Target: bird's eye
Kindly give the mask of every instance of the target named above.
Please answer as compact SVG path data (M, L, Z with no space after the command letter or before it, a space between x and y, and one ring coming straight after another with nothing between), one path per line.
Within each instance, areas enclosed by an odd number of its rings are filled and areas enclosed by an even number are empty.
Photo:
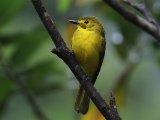
M87 24L88 24L88 20L85 20L84 23Z

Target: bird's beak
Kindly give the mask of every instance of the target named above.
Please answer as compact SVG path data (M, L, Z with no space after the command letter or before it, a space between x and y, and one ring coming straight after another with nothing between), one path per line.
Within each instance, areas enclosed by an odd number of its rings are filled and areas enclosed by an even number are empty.
M69 22L74 24L78 24L78 21L76 20L69 20Z

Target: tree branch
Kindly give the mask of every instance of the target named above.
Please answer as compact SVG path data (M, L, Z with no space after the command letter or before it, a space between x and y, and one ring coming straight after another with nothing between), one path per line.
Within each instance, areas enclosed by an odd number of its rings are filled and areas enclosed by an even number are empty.
M110 106L111 114L114 120L119 120L119 118L116 104L115 98L113 94L114 93L110 93Z
M102 0L106 3L116 11L127 20L143 30L154 37L159 43L160 41L160 30L159 32L160 27L157 23L156 25L148 21L144 18L138 15L133 13L134 12L131 12L124 7L119 4L116 0Z
M63 40L61 36L57 30L54 24L54 23L46 11L42 4L41 0L32 0L32 2L38 14L46 28L52 39L56 47L56 49L53 49L52 52L54 53L66 63L73 73L77 79L87 92L90 97L91 98L93 102L105 118L108 120L120 120L119 114L118 117L119 118L115 119L116 118L111 115L113 114L117 114L119 113L111 113L110 106L108 105L97 91L91 82L91 78L86 75L85 73L78 64L74 56L70 50L66 47L66 45Z
M151 23L152 23L157 26L159 26L157 22L154 17L153 17L151 13L148 9L147 4L147 0L143 0L143 2L142 3L138 3L132 2L129 0L122 0L127 4L141 13L145 18L147 20Z

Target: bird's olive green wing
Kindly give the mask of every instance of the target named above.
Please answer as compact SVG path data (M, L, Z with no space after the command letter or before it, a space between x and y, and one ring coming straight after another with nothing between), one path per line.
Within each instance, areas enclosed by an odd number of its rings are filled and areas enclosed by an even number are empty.
M105 53L106 46L105 35L103 35L105 36L101 38L102 40L101 48L102 48L99 52L99 56L100 54L99 58L99 62L98 67L92 79L92 83L94 84L97 78L101 68L103 61Z

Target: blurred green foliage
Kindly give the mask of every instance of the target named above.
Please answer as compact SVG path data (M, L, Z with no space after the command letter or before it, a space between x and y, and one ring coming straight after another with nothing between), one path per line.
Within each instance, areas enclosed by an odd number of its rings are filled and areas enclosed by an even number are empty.
M0 9L0 19L1 17L0 21L0 25L2 25L9 21L10 20L16 15L18 14L16 13L19 13L22 8L23 8L26 3L26 0L22 1L18 0L12 1L5 0L1 0Z
M34 95L35 98L42 111L50 120L54 119L61 120L61 119L70 120L78 119L73 108L74 104L75 95L77 88L77 82L67 66L55 55L50 52L54 47L54 45L46 30L42 24L31 2L32 1L20 0L11 1L7 0L1 0L0 3L0 120L35 120L37 119L32 110L32 109L25 96L19 87L6 73L4 63L12 68L9 72L16 73ZM47 9L53 18L59 31L65 40L64 34L70 34L65 27L68 23L68 19L77 19L84 16L93 15L98 17L103 24L106 31L107 49L105 58L96 86L102 95L106 95L115 85L119 76L125 67L130 63L135 64L134 70L133 71L128 78L126 83L127 88L125 90L126 104L118 109L123 120L124 119L131 120L138 119L142 120L159 119L160 117L159 113L160 107L159 100L160 102L160 95L158 94L160 81L160 47L152 37L148 35L138 28L126 21L106 4L99 0L48 0L43 1ZM159 13L160 0L149 1L152 3L149 7L157 19L159 19L160 11Z

